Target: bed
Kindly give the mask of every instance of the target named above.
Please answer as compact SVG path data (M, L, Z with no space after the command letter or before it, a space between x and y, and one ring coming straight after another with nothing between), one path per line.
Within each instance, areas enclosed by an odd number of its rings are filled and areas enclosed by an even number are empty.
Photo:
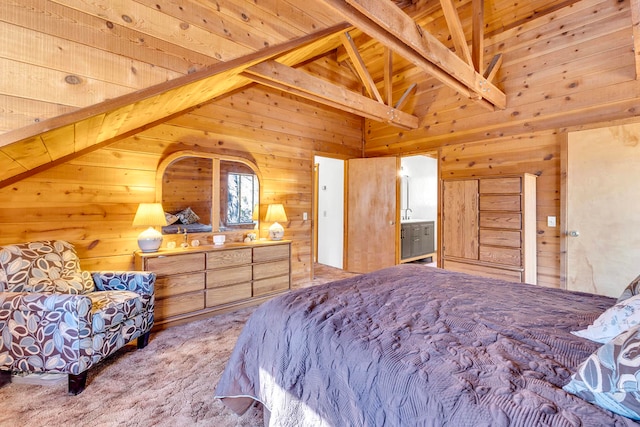
M256 400L264 406L265 424L275 426L504 426L508 425L537 426L619 426L638 425L634 420L589 402L604 398L579 390L586 380L575 373L580 370L585 377L590 376L586 360L609 346L570 333L592 327L617 302L613 298L485 278L423 266L406 264L310 288L300 289L264 303L252 314L244 328L216 388L215 396L236 413L243 414ZM632 401L637 396L622 396L614 395L614 406L623 397ZM562 388L571 382L574 387L571 393ZM627 328L625 334L632 336L633 328Z

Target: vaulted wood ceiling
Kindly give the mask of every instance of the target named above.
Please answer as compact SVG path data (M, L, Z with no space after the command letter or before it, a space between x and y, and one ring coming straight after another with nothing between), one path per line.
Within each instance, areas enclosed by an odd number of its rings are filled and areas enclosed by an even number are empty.
M81 0L24 0L0 4L0 28L25 41L22 46L15 43L0 49L0 58L9 70L0 89L0 99L8 103L17 99L34 106L32 114L12 114L5 109L0 122L0 185L6 185L38 171L113 142L249 84L262 84L398 127L415 128L423 124L428 107L409 101L419 85L431 91L454 90L467 102L491 109L505 108L506 97L495 80L501 57L484 58L483 39L528 21L571 5L578 0L517 2L504 0L311 0L273 0L262 2L228 0L214 4L203 0L176 1L126 0L85 2ZM325 56L342 65L332 82L313 75L313 67ZM46 33L49 46L42 46L31 55L23 51L40 33ZM39 79L53 83L30 88L30 79Z

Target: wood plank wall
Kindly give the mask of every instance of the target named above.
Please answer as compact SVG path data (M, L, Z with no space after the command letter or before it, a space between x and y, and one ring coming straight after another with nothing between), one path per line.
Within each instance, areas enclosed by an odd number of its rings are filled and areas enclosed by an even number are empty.
M531 173L538 176L537 181L537 280L539 285L551 287L560 287L560 227L551 228L547 227L546 216L555 216L560 219L560 152L562 135L552 132L542 132L525 136L501 138L474 143L457 144L442 147L440 151L440 178L449 178L504 175L508 174Z
M285 238L293 239L293 282L298 283L309 278L311 266L311 222L302 220L302 212L312 213L312 171L314 154L350 158L362 156L362 119L358 117L294 98L269 89L253 86L107 147L4 188L0 188L0 245L42 239L66 239L76 245L84 269L133 269L133 253L137 248L137 230L131 226L138 203L155 201L155 180L157 164L169 154L183 150L193 150L238 156L253 161L260 169L263 179L261 183L261 202L265 212L267 203L284 203L289 221L285 226Z

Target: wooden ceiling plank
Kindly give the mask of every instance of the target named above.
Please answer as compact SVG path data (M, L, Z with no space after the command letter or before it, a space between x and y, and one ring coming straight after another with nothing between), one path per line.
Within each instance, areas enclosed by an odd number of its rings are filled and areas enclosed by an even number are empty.
M307 98L344 110L349 107L349 112L356 112L367 117L405 128L415 129L418 125L417 117L392 108L364 96L360 95L304 72L284 65L273 60L269 60L246 69L244 74L261 83L289 92Z
M632 27L634 48L635 61L636 67L636 80L640 80L640 0L631 0Z
M387 105L392 106L393 104L393 51L386 46L384 46L384 84L385 96Z
M46 147L43 142L41 136L35 136L11 145L0 148L2 152L22 166L27 169L29 169L52 160Z
M0 181L18 174L25 172L27 169L11 157L6 154L0 149Z
M408 100L410 95L414 94L417 90L417 84L413 83L403 94L394 107L394 108L398 109L402 109Z
M330 6L344 16L346 20L378 40L451 87L470 98L478 98L482 97L498 108L502 109L506 108L506 95L482 76L475 72L471 65L467 64L432 35L424 31L406 14L391 2L381 2L373 0L323 0Z
M96 141L106 114L100 114L75 123L74 153L87 148L90 141Z
M356 47L354 42L348 32L343 32L340 37L358 76L359 76L367 92L372 98L376 98L379 102L384 103L383 99L366 67L366 66Z
M57 129L47 133L42 136L42 140L52 160L58 159L64 156L75 152L75 146L74 142L75 138L75 126L72 124Z
M473 11L472 20L472 61L475 71L480 74L483 74L484 56L484 0L472 0ZM489 79L487 80L491 81L493 80Z
M457 10L453 2L455 0L440 0L441 6L442 6L446 22L449 29L456 52L461 59L469 65L473 64L471 55Z

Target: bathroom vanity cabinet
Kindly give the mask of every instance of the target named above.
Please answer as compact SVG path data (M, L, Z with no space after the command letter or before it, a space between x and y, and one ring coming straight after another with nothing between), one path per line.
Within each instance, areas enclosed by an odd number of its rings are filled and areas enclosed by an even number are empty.
M401 261L419 259L432 255L435 249L434 236L435 226L434 221L419 221L415 220L401 223Z

